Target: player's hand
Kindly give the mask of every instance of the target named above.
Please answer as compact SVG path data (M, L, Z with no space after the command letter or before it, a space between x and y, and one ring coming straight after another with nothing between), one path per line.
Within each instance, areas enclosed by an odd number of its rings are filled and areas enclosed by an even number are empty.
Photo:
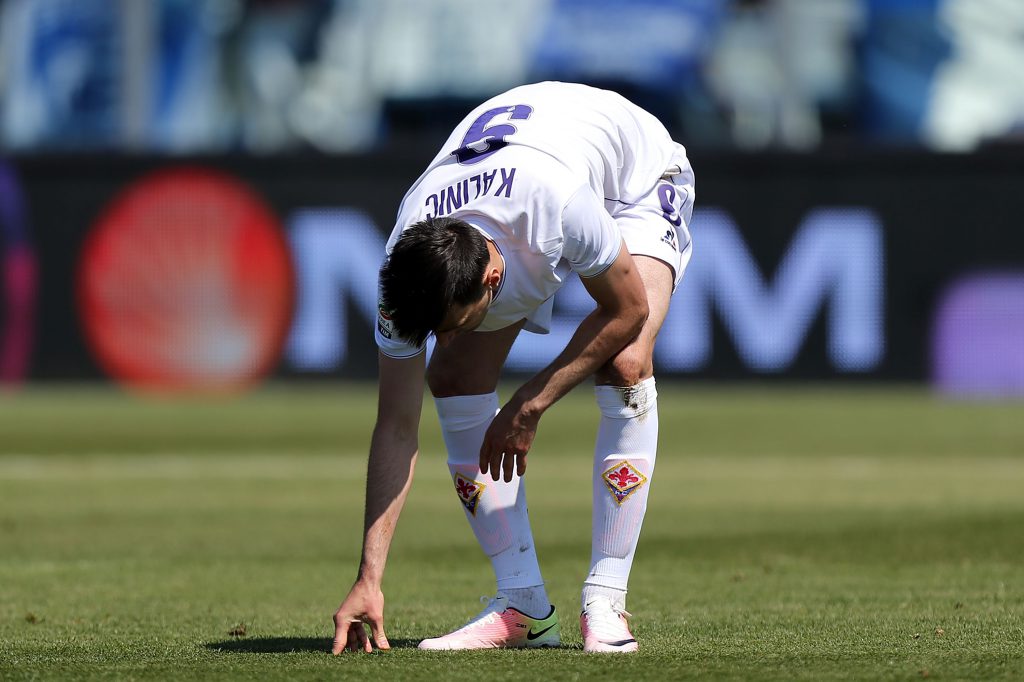
M332 653L336 656L346 650L372 652L374 644L379 650L391 649L384 631L384 597L382 591L377 587L357 581L334 615L335 631ZM372 642L365 629L364 624L369 625L372 636Z
M521 476L525 473L527 462L527 455L532 445L540 419L525 412L521 404L513 400L506 404L493 419L484 437L479 460L480 471L485 474L489 471L493 480L498 481L502 474L505 481L510 482L513 476L513 470Z

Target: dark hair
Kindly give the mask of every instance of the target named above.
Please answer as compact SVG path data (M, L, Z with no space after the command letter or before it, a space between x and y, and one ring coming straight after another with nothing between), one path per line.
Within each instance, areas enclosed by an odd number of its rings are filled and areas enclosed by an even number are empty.
M480 299L484 294L483 276L490 258L485 237L476 229L464 221L441 217L427 219L413 224L401 234L380 272L381 303L390 316L395 330L399 337L419 345L440 325L453 304L466 305Z

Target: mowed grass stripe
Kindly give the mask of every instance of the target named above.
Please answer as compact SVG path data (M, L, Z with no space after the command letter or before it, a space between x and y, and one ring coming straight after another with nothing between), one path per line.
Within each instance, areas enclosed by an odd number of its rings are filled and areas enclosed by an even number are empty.
M182 400L154 397L140 398L109 388L38 388L0 395L0 454L52 455L170 453L222 453L329 454L366 452L376 411L376 386L370 383L276 386L235 398ZM662 446L672 451L717 455L864 455L905 456L1024 455L1024 402L965 403L941 399L921 389L746 387L691 386L663 381L658 386ZM582 385L555 406L541 422L539 437L549 456L590 448L598 416L591 389ZM421 437L425 453L443 450L431 399L425 398ZM500 389L508 397L512 384Z
M86 479L237 478L316 478L327 476L338 478L363 477L366 460L367 452L340 452L330 455L252 453L244 454L209 452L188 454L142 453L132 456L66 455L42 457L22 454L0 455L0 479ZM830 455L825 453L795 469L788 467L793 458L775 455L715 454L670 450L672 445L660 446L663 462L671 460L673 471L695 480L723 478L761 480L791 480L831 478L851 481L902 478L942 479L951 475L970 478L1024 478L1020 457L1003 454L979 455L972 453L939 457L915 455ZM560 468L590 461L590 452L579 449L570 453L549 453L540 441L532 452L534 468L545 467L552 461ZM444 452L427 452L422 448L417 476L435 476L443 467Z
M632 679L1019 679L1024 677L1024 549L1019 529L1024 526L1024 426L1019 405L955 405L915 391L684 390L662 385L662 451L628 602L643 652L629 662L582 655L576 616L579 584L589 561L590 451L595 408L587 391L576 392L546 417L530 464L529 493L537 545L551 594L562 613L565 649L545 652L424 653L414 649L417 640L460 624L479 607L474 598L493 590L488 565L472 538L450 486L436 427L426 418L417 479L396 537L385 586L394 652L371 656L329 657L330 615L353 577L361 535L365 451L372 414L372 391L360 386L296 391L277 389L228 403L139 403L114 392L39 393L0 406L0 420L16 412L15 441L39 447L7 448L10 421L0 421L3 449L18 456L0 456L0 679L592 679L627 676ZM288 437L308 427L304 443ZM96 438L75 449L83 432ZM244 430L249 422L267 442Z

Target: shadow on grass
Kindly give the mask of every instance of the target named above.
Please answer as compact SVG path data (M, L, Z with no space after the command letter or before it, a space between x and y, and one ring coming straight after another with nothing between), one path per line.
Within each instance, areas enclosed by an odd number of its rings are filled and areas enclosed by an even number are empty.
M269 653L274 654L304 652L317 652L330 653L333 641L329 638L305 637L255 637L235 639L206 643L205 647L211 650L228 653ZM420 640L404 639L389 639L392 649L416 648Z

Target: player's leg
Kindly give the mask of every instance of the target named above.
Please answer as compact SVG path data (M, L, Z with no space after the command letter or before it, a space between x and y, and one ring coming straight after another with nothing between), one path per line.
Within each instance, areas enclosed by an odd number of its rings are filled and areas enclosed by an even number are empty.
M420 648L443 649L486 648L494 646L551 646L559 643L557 620L544 588L527 512L525 486L522 478L516 475L511 482L495 482L480 473L479 454L484 435L500 404L495 390L503 363L521 327L521 323L496 332L475 332L459 336L446 347L436 346L427 371L427 381L433 395L448 453L448 464L455 489L479 544L490 559L496 578L498 596L468 625L445 636L423 641Z
M625 598L628 579L644 516L657 453L658 422L657 395L653 373L653 350L656 337L667 312L673 284L673 271L667 264L649 257L634 256L647 292L650 314L639 336L599 371L595 393L601 414L595 450L593 477L592 550L591 564L582 593L583 616L581 622L587 651L634 651L638 647L625 622Z
M595 393L601 415L595 449L593 482L592 558L582 594L583 614L581 619L587 651L636 651L637 645L626 625L625 597L628 581L654 475L658 434L657 394L653 372L653 352L657 336L667 314L673 292L690 258L690 238L685 224L692 201L692 191L678 191L671 182L661 182L642 203L624 209L615 216L645 285L650 314L639 336L601 368L597 375Z

